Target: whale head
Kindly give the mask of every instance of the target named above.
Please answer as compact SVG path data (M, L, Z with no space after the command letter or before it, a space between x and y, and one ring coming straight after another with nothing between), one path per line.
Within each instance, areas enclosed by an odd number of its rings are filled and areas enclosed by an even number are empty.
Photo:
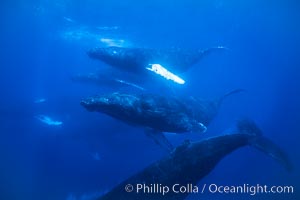
M118 66L122 65L123 62L127 63L137 59L134 58L135 54L130 52L132 51L131 50L127 48L112 46L110 47L102 47L94 48L90 50L87 52L88 56L94 59L96 59L101 60L101 61L113 66Z
M92 96L84 99L79 103L89 111L95 111L103 113L111 116L116 118L123 119L136 112L136 107L137 97L131 95L116 93L111 93L113 94L108 94Z
M92 58L103 60L110 58L116 58L120 56L124 50L124 48L118 47L111 46L113 47L94 48L88 51L87 54Z
M87 53L90 58L96 59L101 61L107 64L117 68L124 71L131 72L140 72L145 70L144 68L148 65L148 61L144 51L142 51L139 49L133 48L129 48L112 46L110 47L102 47L94 48L88 51Z

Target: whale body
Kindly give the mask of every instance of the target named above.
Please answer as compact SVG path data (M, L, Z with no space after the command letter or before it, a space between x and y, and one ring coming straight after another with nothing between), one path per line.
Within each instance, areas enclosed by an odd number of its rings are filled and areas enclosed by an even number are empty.
M146 94L112 93L101 95L97 95L85 98L81 101L81 105L85 107L88 110L103 113L127 123L150 128L162 132L180 133L205 131L206 128L217 113L220 105L224 98L230 95L244 91L240 89L237 89L215 100L205 100L197 98L180 98L168 96L164 96L155 94Z
M215 137L201 141L192 143L187 141L180 146L177 147L171 154L147 167L143 170L132 176L115 187L109 192L97 200L112 200L116 199L121 200L134 200L138 199L149 200L157 200L161 199L174 200L181 200L186 198L191 192L198 193L199 197L203 194L195 187L200 180L211 172L218 163L226 156L232 152L242 147L249 145L260 150L279 162L281 164L288 170L293 169L287 155L281 148L268 139L262 136L261 132L254 122L247 120L241 120L238 124L238 130L234 133ZM180 193L177 193L171 190L175 183L179 186L185 186L190 189L190 192ZM146 186L152 188L152 192L144 192L144 190L139 188ZM168 187L169 191L163 194L162 187ZM131 192L127 192L128 188Z
M89 111L94 111L103 113L128 124L145 128L148 136L153 138L158 144L169 149L169 150L173 148L164 136L163 132L179 133L194 132L202 133L206 131L209 124L217 114L221 103L225 97L242 91L241 89L237 89L215 100L206 100L195 98L181 98L151 94L112 93L93 96L86 98L81 101L81 105L85 107Z
M188 70L192 66L198 62L205 56L213 52L226 49L225 47L220 46L218 47L214 47L203 50L190 50L178 48L166 49L133 48L117 47L94 48L88 51L87 53L90 58L96 59L101 61L118 69L129 72L137 74L143 74L148 73L147 69L150 65L154 64L158 64L165 67L171 71L175 73L182 73Z

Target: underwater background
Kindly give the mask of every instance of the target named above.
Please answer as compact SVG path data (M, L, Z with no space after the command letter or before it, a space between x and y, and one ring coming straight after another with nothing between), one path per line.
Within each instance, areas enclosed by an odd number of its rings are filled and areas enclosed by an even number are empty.
M160 0L146 1L128 0L124 1L118 0L26 0L12 1L4 0L0 1L0 93L0 200L56 200L93 199L100 196L122 181L168 154L146 136L142 128L133 127L102 114L87 112L80 104L81 99L87 96L101 93L127 90L77 83L71 80L73 74L94 72L104 68L108 74L109 68L102 63L88 58L86 51L95 47L119 46L130 47L203 49L215 46L225 46L229 51L210 55L194 66L183 75L187 83L181 86L171 86L173 93L185 96L195 96L211 99L222 95L234 89L243 88L246 92L230 97L224 101L218 114L205 134L191 133L182 135L166 134L167 138L174 144L179 144L186 139L197 140L230 132L240 117L248 117L256 121L263 130L263 134L285 149L293 163L294 168L292 172L287 172L277 163L257 150L247 147L242 148L225 157L212 172L198 183L213 183L227 185L257 184L276 185L293 185L294 194L259 194L252 196L241 194L205 194L191 195L186 199L300 199L299 147L300 119L300 5L299 1L269 0L247 0L243 1L231 0L178 0L172 1ZM51 125L39 120L40 115L50 117L63 124ZM153 92L160 93L158 82L152 81Z

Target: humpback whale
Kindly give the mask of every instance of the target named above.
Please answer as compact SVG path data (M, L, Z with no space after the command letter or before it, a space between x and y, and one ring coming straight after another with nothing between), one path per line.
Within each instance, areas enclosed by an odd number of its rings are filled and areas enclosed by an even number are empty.
M221 103L227 96L244 91L240 89L237 89L215 100L206 100L195 98L180 99L176 97L169 97L152 94L137 94L115 93L111 93L103 95L97 95L86 98L81 101L81 105L85 107L89 111L94 111L106 114L129 124L146 128L148 136L153 138L157 143L171 150L173 147L167 140L162 133L163 132L179 133L192 132L205 132L209 124L216 115L219 109Z
M167 49L158 49L136 48L114 47L98 48L94 48L88 51L87 53L90 58L97 59L120 70L142 75L144 76L150 73L148 72L153 72L169 80L173 80L175 82L183 85L185 81L174 73L182 73L188 70L192 66L198 62L205 56L217 50L223 50L227 48L220 46L218 47L214 47L203 50L188 50L179 48Z
M292 166L285 152L271 141L263 136L261 131L252 120L240 120L237 125L237 130L236 132L207 139L199 142L193 142L187 141L178 147L170 154L164 158L150 165L140 172L130 177L115 187L103 196L98 198L98 200L112 200L116 199L121 200L133 200L137 199L150 200L161 200L159 199L180 200L185 199L190 193L201 193L201 189L197 190L197 183L204 177L209 174L218 163L226 156L232 152L244 146L249 145L265 153L283 165L287 170L291 170ZM179 188L178 186L193 186L192 191L186 192L178 192ZM141 188L147 186L148 188L152 187L152 192L144 192ZM175 184L177 188L173 188Z
M126 81L126 80L115 77L110 76L105 74L95 73L91 73L87 74L78 74L74 75L71 77L72 81L84 83L92 83L97 85L106 86L110 88L117 88L124 87L128 87L143 91L144 90L146 90L144 88L132 82Z

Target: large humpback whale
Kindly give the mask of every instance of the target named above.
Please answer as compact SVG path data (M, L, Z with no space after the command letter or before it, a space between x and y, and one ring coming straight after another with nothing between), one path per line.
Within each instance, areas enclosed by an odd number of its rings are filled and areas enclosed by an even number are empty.
M277 161L290 171L292 166L285 152L271 141L263 136L261 131L252 120L242 120L238 122L236 133L229 134L215 137L198 142L191 142L187 141L177 148L170 154L166 157L150 165L140 172L130 177L115 187L109 192L97 200L134 200L138 199L149 200L158 200L162 199L175 200L181 200L186 198L189 194L194 193L201 195L202 188L198 189L197 184L201 179L210 173L219 162L227 155L241 147L249 145L265 153ZM181 185L190 191L182 192L178 192Z
M216 47L210 48L203 50L188 50L179 48L167 49L158 49L136 48L112 47L108 47L104 48L95 48L88 51L89 57L103 61L103 62L119 69L125 71L145 76L145 75L149 74L149 71L153 72L160 75L167 79L172 80L177 83L182 84L184 83L184 80L177 76L176 74L185 72L192 66L198 62L205 56L217 50L227 49L224 47Z
M81 101L81 105L90 111L95 111L106 114L110 116L132 125L144 127L147 129L148 136L152 137L157 143L172 150L171 144L167 141L162 132L182 133L189 132L205 132L209 124L216 115L219 109L220 105L224 98L232 94L243 91L240 88L224 95L220 98L213 100L206 100L194 98L181 99L174 97L169 97L151 94L137 94L115 93L111 93L103 95L97 95L86 98Z

